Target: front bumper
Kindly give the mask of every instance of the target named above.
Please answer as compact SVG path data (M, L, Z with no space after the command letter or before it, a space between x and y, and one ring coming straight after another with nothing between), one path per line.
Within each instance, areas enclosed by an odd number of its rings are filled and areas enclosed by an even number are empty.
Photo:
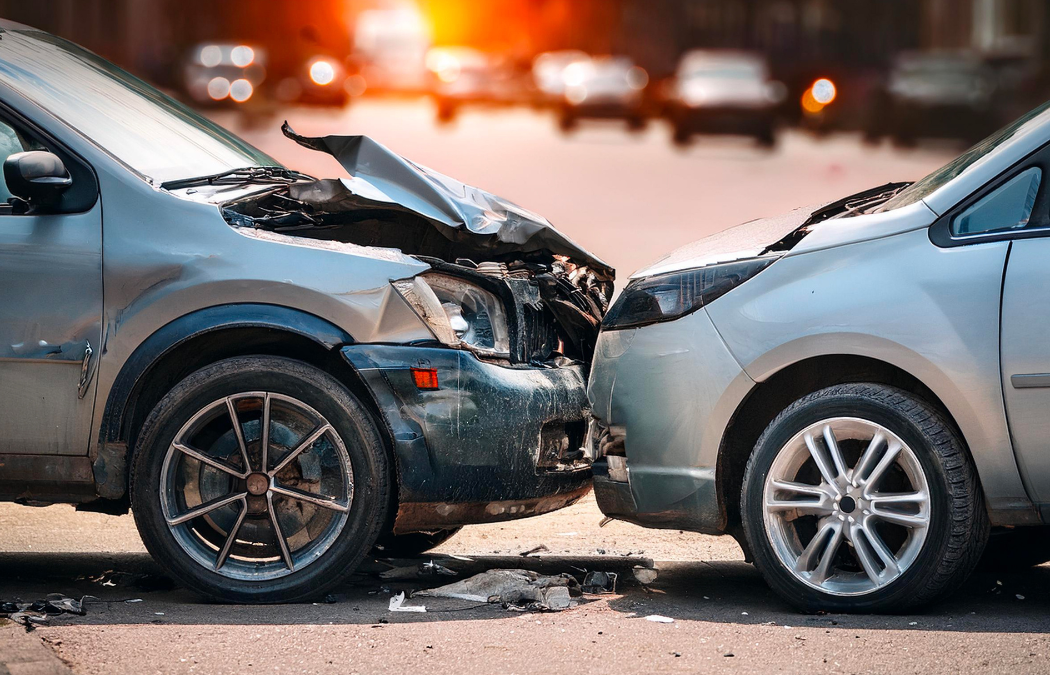
M361 376L377 404L393 443L399 482L399 509L394 532L419 531L527 517L570 505L590 491L591 468L582 451L587 411L584 367L577 365L558 367L509 367L481 361L469 352L453 349L361 344L343 347L342 354ZM410 371L411 367L436 368L440 389L431 391L417 389Z
M705 310L701 310L678 320L632 329L601 332L590 376L589 396L597 430L589 434L596 459L593 467L595 495L599 506L606 515L648 526L720 533L726 528L725 509L719 498L717 475L718 453L724 431L736 409L754 384L740 367L719 336Z

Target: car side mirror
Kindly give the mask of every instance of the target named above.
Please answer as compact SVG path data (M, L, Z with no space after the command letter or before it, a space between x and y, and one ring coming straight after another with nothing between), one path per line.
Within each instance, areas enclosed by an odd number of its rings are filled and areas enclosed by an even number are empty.
M35 206L47 207L57 205L63 194L72 184L72 179L64 164L58 156L48 151L27 151L10 155L3 163L3 173L9 193Z

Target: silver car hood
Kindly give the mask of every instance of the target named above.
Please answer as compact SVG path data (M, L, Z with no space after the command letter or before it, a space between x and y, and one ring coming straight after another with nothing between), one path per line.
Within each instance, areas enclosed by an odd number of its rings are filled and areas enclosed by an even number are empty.
M818 206L810 206L796 209L780 216L753 220L727 229L678 248L654 263L634 273L631 279L680 270L707 266L761 255L769 247L797 230L807 221Z
M304 147L331 154L348 173L350 177L337 180L324 180L293 186L295 198L308 203L315 201L329 211L341 208L351 210L373 207L410 212L432 222L447 238L456 241L469 236L493 254L545 251L568 258L612 279L615 272L609 265L556 229L544 218L502 198L411 162L366 136L344 136L306 137L295 133L286 122L282 127L284 134Z
M884 212L846 217L833 217L815 222L821 213L837 203L799 208L779 216L750 221L696 241L675 250L663 258L631 275L632 279L729 262L769 254L795 255L893 235L930 226L937 217L921 200L911 205Z

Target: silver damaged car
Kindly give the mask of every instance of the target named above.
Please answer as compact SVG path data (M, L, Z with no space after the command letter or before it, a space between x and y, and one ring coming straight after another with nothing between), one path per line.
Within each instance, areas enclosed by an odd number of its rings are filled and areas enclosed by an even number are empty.
M468 524L531 516L571 504L590 490L590 460L584 453L587 368L612 286L613 270L532 212L404 160L370 139L357 136L302 137L286 126L288 140L331 155L348 171L344 178L319 180L293 171L111 64L57 37L16 24L0 22L0 411L0 498L37 506L66 501L88 510L121 513L131 509L148 550L179 582L211 598L249 602L292 601L320 595L346 577L374 545L390 556L422 552Z
M606 515L649 526L733 535L773 589L801 610L900 611L941 598L961 584L983 556L987 565L1031 565L1050 559L1045 527L1050 511L1050 174L1050 106L1041 106L914 184L889 184L823 206L747 223L687 246L634 275L603 321L588 386L594 416L589 441L596 451L595 492Z

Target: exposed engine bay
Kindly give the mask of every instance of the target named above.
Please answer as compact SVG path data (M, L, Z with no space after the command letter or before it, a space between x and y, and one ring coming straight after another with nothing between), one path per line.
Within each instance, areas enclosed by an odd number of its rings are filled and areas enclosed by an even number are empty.
M428 264L434 271L423 274L423 285L411 279L395 283L395 288L419 313L427 313L427 299L435 294L443 306L469 307L486 305L488 295L471 290L479 287L499 300L505 315L498 324L455 315L444 323L460 325L476 339L462 341L482 358L505 359L515 364L543 364L567 358L589 364L603 316L613 292L614 270L557 231L545 219L503 199L414 164L363 136L302 137L284 125L284 134L306 147L332 154L351 176L343 179L305 179L279 183L273 188L223 205L223 215L231 225L307 239L399 250ZM456 344L456 335L444 336L435 334L445 344Z

